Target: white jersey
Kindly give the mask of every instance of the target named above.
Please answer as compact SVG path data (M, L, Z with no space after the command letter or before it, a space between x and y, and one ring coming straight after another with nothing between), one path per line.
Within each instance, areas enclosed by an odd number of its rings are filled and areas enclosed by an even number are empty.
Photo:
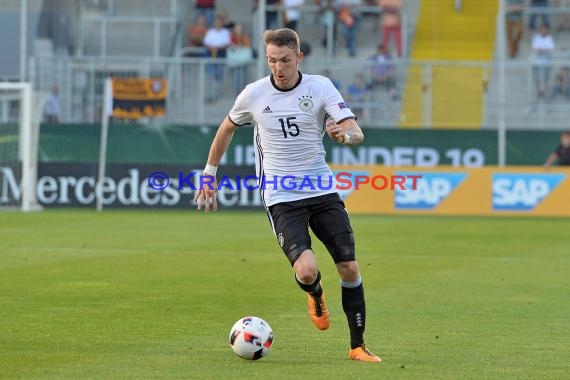
M289 90L281 90L276 87L272 77L268 76L248 85L240 94L228 116L231 121L238 126L255 122L254 139L257 178L260 178L260 189L265 208L278 203L298 200L336 192L335 186L327 186L333 176L325 160L325 151L322 141L325 130L325 120L330 115L337 123L346 119L355 117L344 101L341 95L328 78L318 75L301 74L296 86ZM299 186L305 177L309 177L313 186Z

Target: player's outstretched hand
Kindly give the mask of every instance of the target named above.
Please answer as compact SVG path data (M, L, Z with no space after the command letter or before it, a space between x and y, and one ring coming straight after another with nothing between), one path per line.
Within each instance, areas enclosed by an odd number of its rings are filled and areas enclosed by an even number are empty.
M332 139L339 143L343 143L344 139L344 132L343 127L337 124L334 120L329 118L326 122L325 128L327 133L331 139Z
M216 193L217 185L217 181L214 176L213 182L207 182L205 179L200 189L196 190L194 198L194 201L197 205L197 209L201 210L203 204L206 213L210 211L210 205L212 205L212 209L216 212L218 208L217 205ZM209 176L204 175L204 179Z

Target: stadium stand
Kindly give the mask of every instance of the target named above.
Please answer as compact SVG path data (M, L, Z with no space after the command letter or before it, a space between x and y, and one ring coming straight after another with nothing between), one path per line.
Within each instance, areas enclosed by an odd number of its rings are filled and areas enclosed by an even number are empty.
M421 2L420 13L411 58L418 61L441 61L442 63L431 68L431 78L430 83L432 90L431 126L445 128L479 128L481 124L483 99L485 70L477 65L463 65L462 61L488 62L492 59L495 36L495 21L497 13L497 1L483 1L475 3L467 2L457 11L447 3L436 0L425 0ZM417 85L424 74L424 67L414 65L410 67L410 78L405 89L401 125L407 127L416 127L423 122L423 107L417 105L418 91L423 91L422 87Z
M535 9L527 8L524 14L523 27L524 27L523 36L519 46L519 52L517 58L509 60L505 78L508 94L503 105L510 128L546 129L551 128L562 129L568 127L567 122L570 112L570 104L567 98L553 98L548 96L544 99L537 99L532 76L532 63L534 56L531 46L533 34L529 27L532 12L539 14L546 11L550 16L553 36L556 46L552 59L552 67L550 81L550 90L554 80L554 74L562 67L568 65L570 45L570 30L565 26L570 15L570 3L562 1L552 3L552 7L545 9ZM498 124L499 116L499 83L498 70L491 72L488 91L484 106L485 112L484 127L493 128ZM500 53L496 49L495 56Z
M38 32L34 40L29 75L36 88L47 91L52 84L59 83L62 106L62 120L68 122L97 122L101 106L102 78L109 76L157 76L167 78L171 84L167 121L177 123L216 124L232 104L235 94L234 70L226 68L220 97L210 104L205 102L208 79L205 68L208 63L201 48L185 48L185 30L194 18L193 2L177 0L144 1L140 0L47 0L36 2L42 4ZM409 0L404 2L403 19L404 52L402 59L391 59L395 88L375 87L366 103L356 105L368 112L371 127L496 128L499 118L500 95L497 65L499 56L497 40L504 33L497 28L498 0L487 0L475 3L463 2L460 7L434 0ZM527 8L524 14L524 32L517 58L507 60L505 80L508 95L503 104L507 125L519 128L549 127L562 128L569 114L568 100L563 96L552 96L555 75L568 59L566 51L570 45L570 34L567 27L570 9L566 0L555 0L546 8ZM364 73L368 82L372 82L371 57L382 39L380 21L382 12L375 1L361 0L356 8L362 16L358 36L358 48L355 57L350 57L344 43L341 27L337 23L336 37L332 57L323 42L326 33L319 3L307 0L303 9L298 29L310 52L303 64L303 70L314 73L329 69L344 92L356 73ZM530 46L532 35L528 28L531 14L548 13L556 46L549 78L548 97L537 99L532 76L533 53ZM255 14L252 1L217 0L217 11L225 11L233 21L241 24L256 42ZM257 77L256 63L252 62L245 67L246 81ZM65 35L72 37L66 42Z

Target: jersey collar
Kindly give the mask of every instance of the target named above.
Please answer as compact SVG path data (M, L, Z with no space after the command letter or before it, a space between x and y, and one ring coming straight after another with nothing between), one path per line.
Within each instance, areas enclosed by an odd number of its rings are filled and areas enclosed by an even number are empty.
M298 80L294 86L292 88L288 89L282 89L277 86L274 80L274 77L272 73L270 76L270 80L273 87L277 90L281 92L288 92L293 90L297 87L298 87L302 80L302 74L299 70L298 72L299 76Z

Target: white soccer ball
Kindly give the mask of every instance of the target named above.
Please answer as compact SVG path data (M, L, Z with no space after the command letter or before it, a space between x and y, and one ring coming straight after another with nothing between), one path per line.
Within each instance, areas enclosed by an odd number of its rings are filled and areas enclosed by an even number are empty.
M273 333L269 324L259 317L250 316L239 319L230 330L229 341L231 348L239 357L250 360L257 360L267 355L273 343Z

